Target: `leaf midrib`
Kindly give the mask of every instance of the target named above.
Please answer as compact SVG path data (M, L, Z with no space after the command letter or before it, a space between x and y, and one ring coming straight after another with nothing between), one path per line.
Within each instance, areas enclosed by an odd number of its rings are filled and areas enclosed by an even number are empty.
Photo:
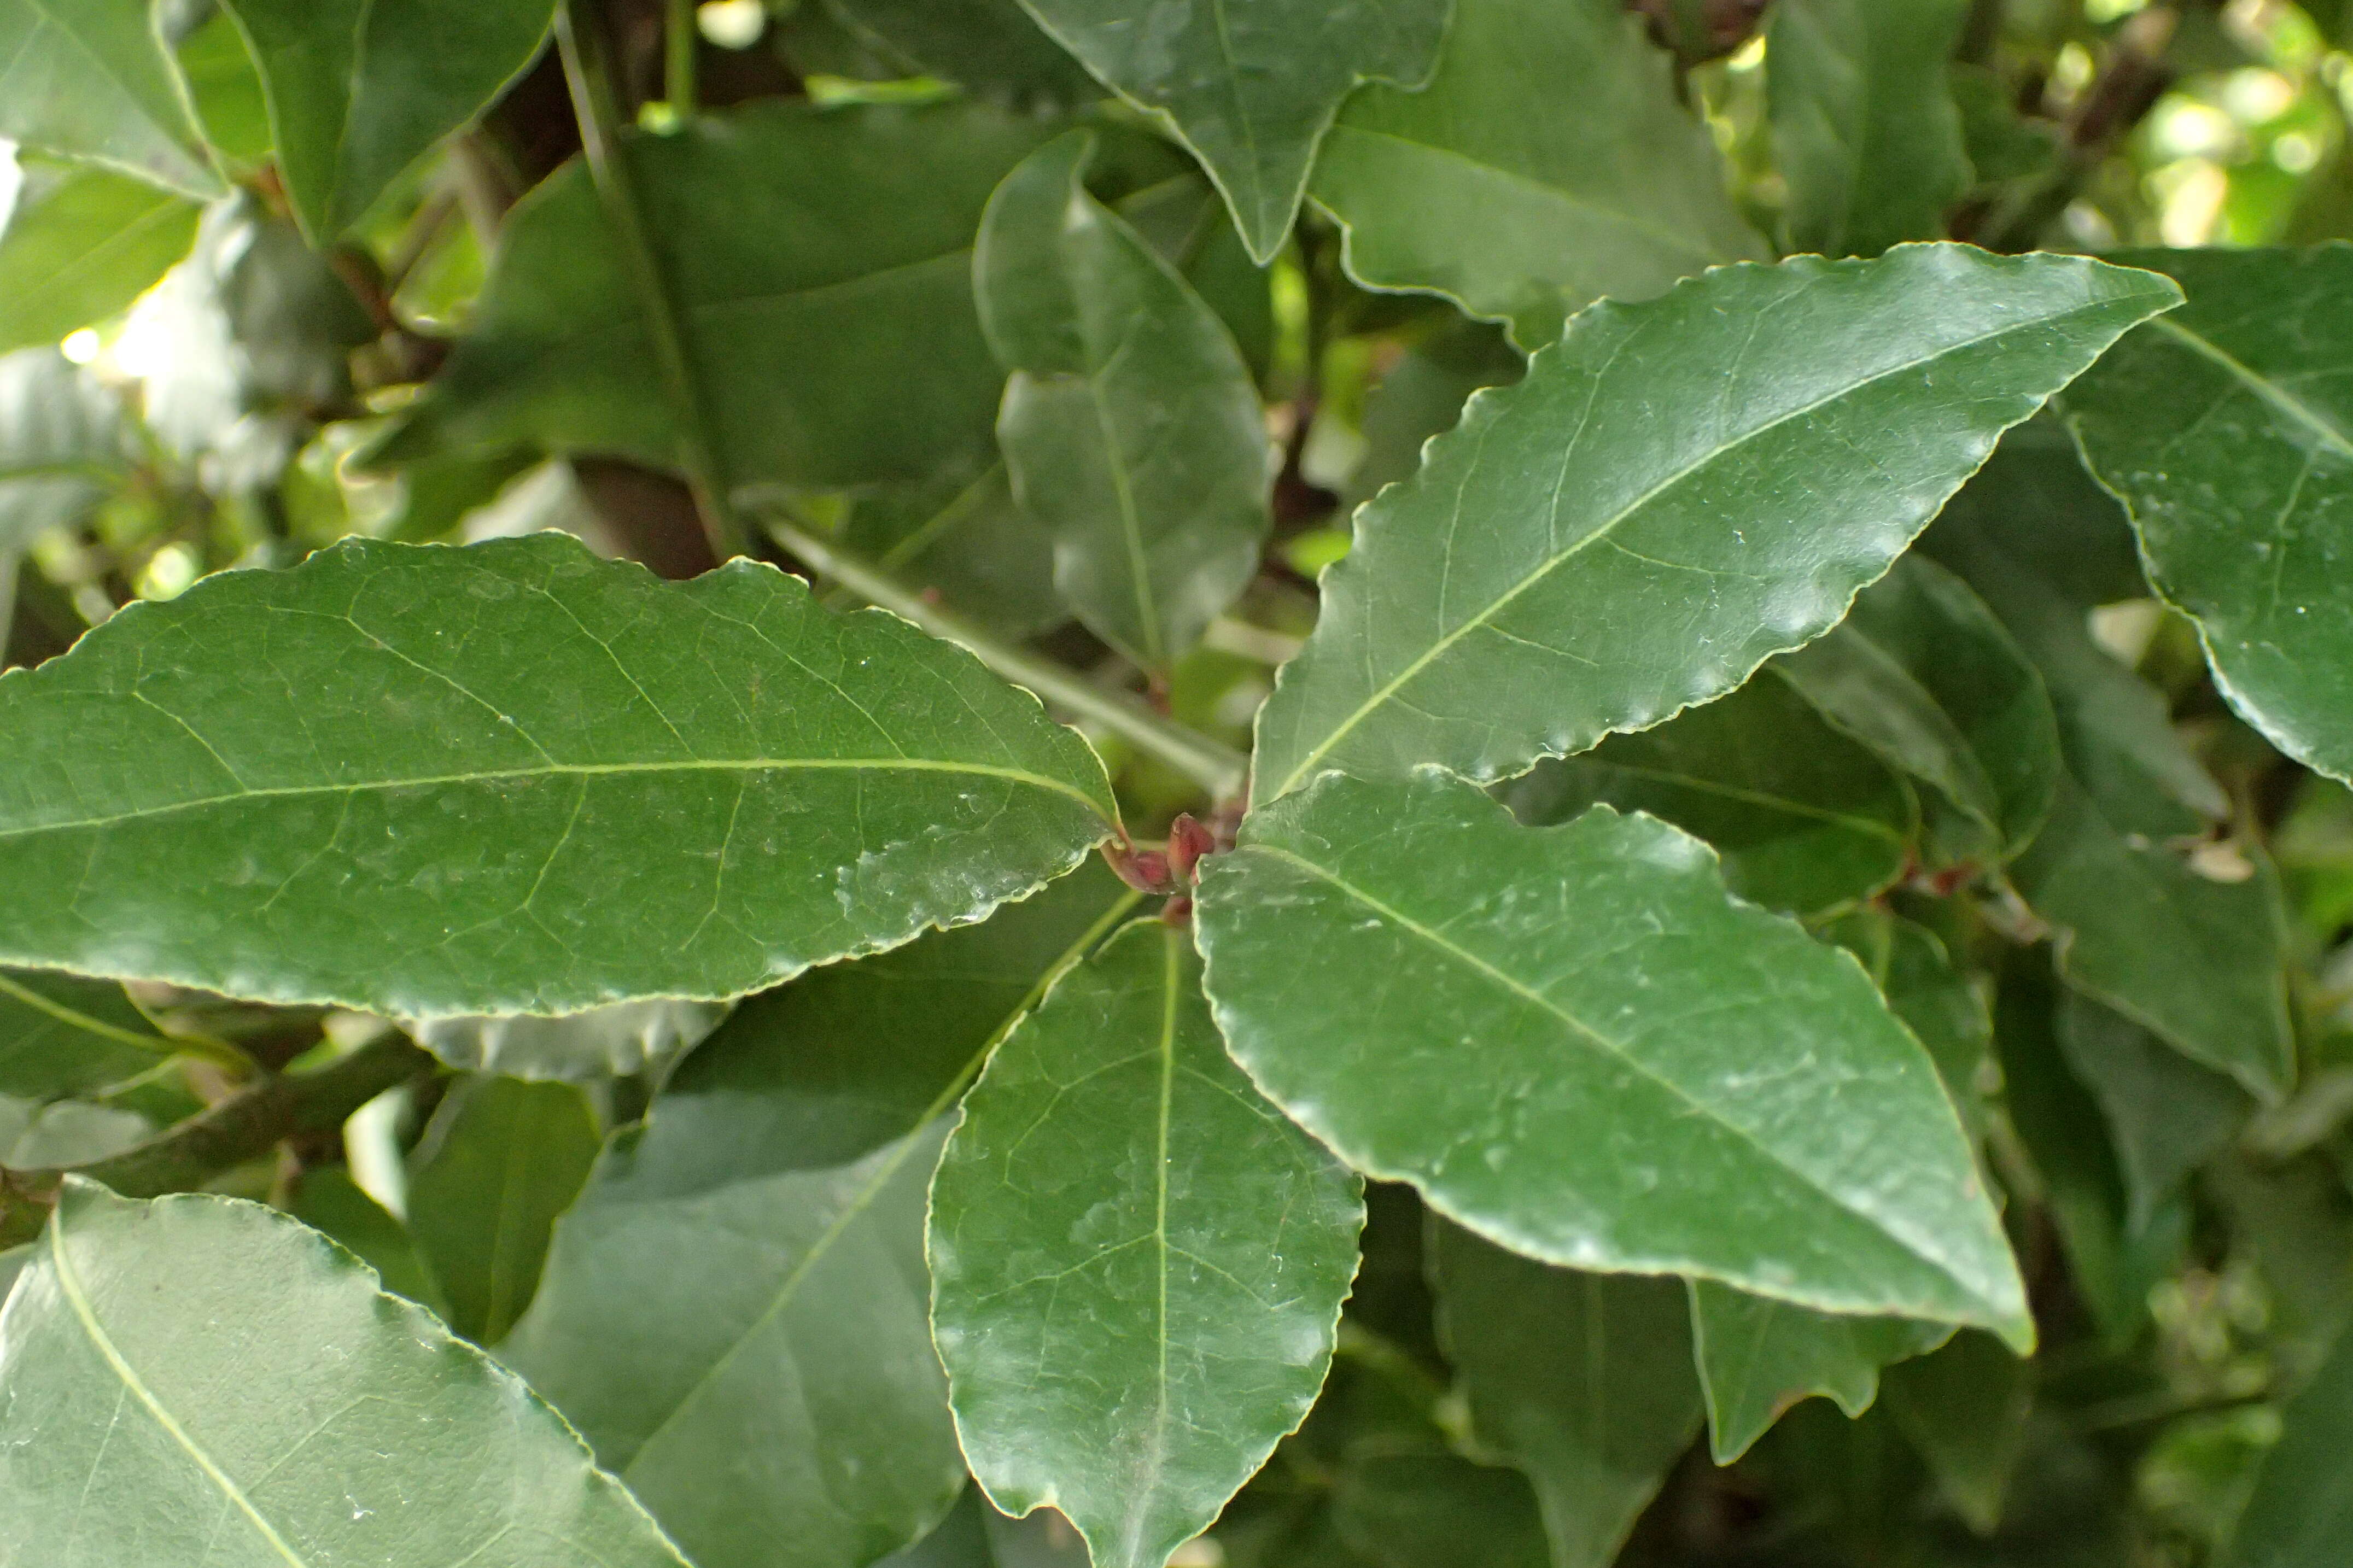
M2325 415L2287 390L2275 380L2253 368L2211 340L2169 319L2158 317L2147 323L2224 369L2277 413L2306 428L2347 459L2353 459L2353 436L2341 429Z
M258 800L345 796L385 791L518 782L554 777L594 777L669 773L836 771L938 773L995 778L1064 795L1103 816L1102 805L1069 783L1021 769L921 758L754 758L602 763L543 763L522 767L332 784L256 787L97 816L0 828L0 841L48 834L105 828L128 822Z
M1662 478L1565 550L1556 553L1474 615L1440 637L1366 700L1323 739L1263 800L1271 801L1291 793L1343 739L1458 642L1490 621L1521 596L1592 544L1608 540L1618 528L1662 495L1727 455L1784 426L1883 382L2001 338L2048 330L2054 322L2118 307L2123 300L2105 299L1975 335L1841 385L1837 390L1786 411L1709 451Z

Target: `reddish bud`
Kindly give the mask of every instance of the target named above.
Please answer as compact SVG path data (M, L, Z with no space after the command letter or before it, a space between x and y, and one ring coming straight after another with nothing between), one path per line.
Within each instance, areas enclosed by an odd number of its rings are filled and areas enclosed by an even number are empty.
M1217 850L1219 842L1212 831L1187 814L1179 814L1171 824L1166 845L1166 863L1178 885L1188 886L1195 882L1197 861Z

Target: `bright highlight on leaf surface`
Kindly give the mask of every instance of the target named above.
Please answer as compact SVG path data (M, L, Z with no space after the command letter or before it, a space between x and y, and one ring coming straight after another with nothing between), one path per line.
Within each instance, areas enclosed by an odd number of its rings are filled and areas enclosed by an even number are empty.
M1070 868L1117 818L1100 765L1082 741L960 652L879 611L843 616L818 608L797 579L744 562L680 586L595 558L568 536L547 534L459 550L350 542L287 572L224 574L168 604L135 607L44 668L0 678L0 752L40 760L0 784L0 958L100 974L163 979L259 998L344 1004L403 1016L575 1010L638 994L724 996L984 914Z

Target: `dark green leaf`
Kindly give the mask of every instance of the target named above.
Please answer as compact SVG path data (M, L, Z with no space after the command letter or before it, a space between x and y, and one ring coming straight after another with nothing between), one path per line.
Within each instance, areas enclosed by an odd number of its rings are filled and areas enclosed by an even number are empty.
M1399 785L1331 777L1245 821L1240 849L1205 863L1198 925L1214 1005L1232 1051L1265 1092L1366 1174L1413 1182L1440 1211L1519 1251L1575 1268L1691 1274L1824 1309L1982 1323L2030 1338L2015 1268L1935 1068L1850 958L1816 945L1796 924L1730 898L1706 847L1663 823L1600 807L1557 829L1523 829L1472 785L1430 770Z
M645 1072L658 1078L678 1058L717 1027L728 1013L722 1004L656 998L612 1005L554 1017L521 1016L458 1016L411 1023L409 1029L416 1040L454 1068L522 1079L592 1082Z
M2266 1459L2226 1559L2232 1568L2334 1568L2353 1552L2353 1470L2344 1461L2353 1447L2353 1336L2348 1336L2301 1394L2284 1410L2280 1442Z
M1163 6L1151 0L1021 0L1026 9L1093 74L1173 132L1197 154L1229 202L1251 257L1263 264L1281 247L1293 224L1316 150L1341 102L1360 83L1376 79L1410 88L1428 80L1447 24L1450 0L1259 0L1248 6Z
M1388 1455L1368 1454L1349 1464L1340 1478L1331 1517L1342 1552L1327 1559L1285 1559L1285 1568L1349 1568L1357 1563L1377 1564L1381 1568L1444 1568L1472 1562L1483 1568L1544 1568L1548 1562L1545 1529L1527 1479L1513 1468L1483 1466L1443 1453Z
M578 1439L522 1382L450 1335L424 1310L383 1295L352 1256L290 1219L252 1204L198 1194L134 1204L75 1180L8 1304L0 1345L0 1549L11 1561L56 1561L62 1547L88 1563L268 1565L338 1562L492 1568L565 1568L587 1559L615 1568L682 1567L682 1561L625 1490L595 1468Z
M447 1308L440 1291L405 1224L358 1186L343 1166L327 1165L303 1171L290 1210L295 1217L352 1252L376 1272L383 1290L421 1304L446 1320Z
M2247 1097L2231 1079L2193 1062L2131 1019L2073 992L2061 1002L2056 1037L2067 1063L2103 1111L2126 1185L2127 1228L2138 1232L2150 1226L2159 1205L2180 1191L2191 1173L2223 1148L2244 1122L2252 1108Z
M1091 138L1075 132L1042 148L1009 174L987 205L974 258L975 287L984 328L999 360L1011 372L997 427L1017 498L1053 535L1056 586L1085 624L1148 669L1164 673L1251 579L1269 523L1266 428L1253 379L1223 324L1174 268L1081 184Z
M1435 77L1424 90L1370 88L1353 98L1335 126L1314 171L1311 194L1346 226L1348 270L1367 287L1442 292L1474 315L1508 321L1518 345L1530 351L1556 341L1564 317L1598 298L1648 299L1714 264L1770 255L1726 196L1723 171L1707 131L1676 101L1669 60L1616 0L1459 0Z
M1896 1318L1839 1316L1756 1297L1701 1279L1690 1284L1691 1313L1697 1363L1705 1394L1713 1458L1721 1466L1739 1458L1789 1408L1811 1395L1828 1396L1850 1417L1860 1415L1877 1398L1882 1367L1931 1350L1953 1333L1949 1327Z
M2120 834L2077 786L2067 782L2047 828L2015 868L2017 884L2037 913L2057 929L2061 967L2072 984L2154 1032L2193 1060L2232 1076L2264 1100L2277 1100L2292 1084L2295 1058L2285 991L2285 920L2276 874L2258 847L2242 848L2247 874L2237 881L2216 880L2178 852Z
M0 553L12 553L46 530L79 521L128 472L120 426L122 413L114 397L92 374L65 360L55 348L25 349L0 358Z
M934 934L890 954L817 972L747 1003L674 1074L645 1125L616 1135L576 1206L558 1224L540 1293L501 1352L560 1406L703 1568L856 1568L919 1537L944 1514L965 1476L930 1332L923 1239L925 1190L947 1125L942 1118L987 1054L1062 966L1078 959L1134 900L1106 873L1075 876L981 925Z
M1187 172L1133 192L1111 204L1162 258L1175 267L1224 322L1255 376L1265 376L1272 353L1275 327L1269 274L1250 260L1222 197L1207 179Z
M1073 104L1101 96L1100 89L1085 70L1046 35L1015 0L830 0L831 6L859 31L923 71L1016 104Z
M195 235L199 208L186 198L96 166L63 166L24 161L24 182L0 237L0 350L55 343L74 330L116 314L187 253Z
M1993 1030L1987 1006L1972 982L1955 966L1943 942L1930 931L1877 907L1851 912L1821 929L1820 935L1854 953L1880 989L1890 1008L1927 1051L1974 1146L1982 1140L1986 1126L1984 1077Z
M1984 833L1996 854L2014 854L2039 832L2051 809L2062 764L2052 705L2038 674L1990 610L1959 579L1930 560L1908 555L1857 598L1846 619L1818 641L1780 659L1778 668L1831 722L1936 788Z
M252 48L267 96L278 167L292 209L312 241L324 245L355 224L399 174L446 134L467 123L531 62L547 34L552 9L549 0L223 0Z
M1535 1487L1555 1568L1606 1568L1670 1468L1695 1436L1701 1422L1701 1392L1694 1376L1690 1315L1677 1280L1557 1269L1506 1252L1456 1226L1439 1226L1431 1268L1440 1296L1441 1331L1461 1382L1477 1441L1525 1471Z
M2346 568L2345 520L2353 504L2353 245L2337 243L2301 252L2136 252L2137 263L2174 275L2189 297L2179 317L2128 338L2066 404L2071 423L2094 471L2128 506L2157 588L2198 622L2219 684L2235 707L2288 754L2342 779L2353 776L2353 592Z
M586 1100L576 1087L486 1076L463 1082L444 1100L414 1157L407 1207L408 1226L448 1303L452 1330L478 1344L496 1344L521 1316L536 1290L553 1226L579 1193L602 1141Z
M126 1079L155 1065L176 1048L128 997L119 984L51 972L0 969L0 1093L36 1101L82 1093Z
M2001 1521L2003 1496L2022 1447L2033 1393L2033 1365L2014 1356L1991 1335L1966 1331L1936 1353L1890 1368L1884 1377L1883 1401L1895 1424L1923 1458L1945 1498L1968 1526L1981 1534L1990 1534Z
M466 455L424 459L407 466L399 475L400 496L393 510L372 532L400 542L422 543L443 540L455 533L470 513L494 503L511 482L533 467L533 455L525 449L483 456Z
M1867 897L1892 883L1905 867L1918 813L1909 788L1869 752L1829 727L1784 680L1768 672L1753 679L1728 698L1692 710L1656 729L1611 738L1590 753L1545 763L1502 792L1520 821L1537 826L1567 821L1595 803L1651 813L1707 841L1723 858L1726 887L1738 896L1785 912L1812 913Z
M1163 1568L1172 1551L1205 1528L1309 1408L1324 1380L1340 1306L1355 1271L1363 1210L1355 1178L1257 1094L1227 1056L1199 988L1200 964L1183 929L1143 920L1068 973L994 1054L949 1143L932 1192L933 1322L966 1458L996 1503L1016 1514L1052 1503L1086 1536L1096 1568Z
M0 0L0 137L61 156L98 163L185 195L209 197L226 189L195 125L190 104L170 62L153 6L144 0Z
M1784 0L1773 9L1767 42L1770 113L1778 166L1789 188L1784 220L1791 248L1833 255L1874 255L1900 241L1939 237L1945 233L1944 211L1970 187L1972 173L1947 69L1968 11L1968 0Z
M262 1000L332 1002L406 1017L579 1008L634 996L720 997L982 915L1073 866L1115 817L1099 764L1082 742L963 654L878 611L839 617L817 607L801 582L745 561L678 586L549 533L457 550L351 541L288 572L221 574L171 602L134 606L40 669L0 676L0 952L10 961L164 979ZM61 883L79 889L70 919L47 896Z
M855 499L843 533L848 543L902 585L920 593L931 593L1003 635L1022 639L1065 622L1071 614L1054 586L1054 546L1050 533L1017 504L1004 463L992 460L977 473L951 472L935 480L863 494Z
M1433 443L1423 469L1358 512L1352 553L1325 574L1323 618L1260 717L1254 800L1271 801L1332 766L1389 778L1432 762L1488 782L1732 690L1768 655L1802 645L1842 617L1855 591L1879 576L2010 425L2023 418L2124 330L2175 297L2163 280L2072 257L1996 258L1954 247L1920 247L1874 261L1724 268L1647 305L1591 307L1515 387L1478 395L1456 432ZM1466 529L1479 548L1454 548Z
M647 228L667 271L723 464L735 483L831 486L908 480L985 465L1003 376L983 339L972 302L969 250L985 202L1001 177L1055 128L971 103L817 110L805 104L770 102L699 120L674 134L625 142L647 210ZM491 453L522 446L620 455L659 466L675 463L678 439L642 321L586 169L575 163L546 182L512 215L474 324L427 395L391 428L368 460L392 466L438 452Z
M1342 500L1351 509L1373 497L1385 486L1409 478L1420 464L1426 443L1455 426L1471 395L1486 386L1509 384L1522 374L1525 363L1498 330L1487 323L1459 320L1447 324L1409 348L1366 395L1360 432L1366 447L1363 459L1349 477Z
M1978 65L1955 64L1948 67L1952 97L1960 115L1967 161L1980 186L2020 180L2045 172L2055 160L2059 143L2055 128L2046 121L2031 121L2020 112L2010 83L1997 70Z

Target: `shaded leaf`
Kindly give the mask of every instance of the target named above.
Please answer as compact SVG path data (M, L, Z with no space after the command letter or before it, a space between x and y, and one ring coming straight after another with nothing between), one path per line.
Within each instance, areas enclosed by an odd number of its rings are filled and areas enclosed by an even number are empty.
M1784 219L1791 249L1833 255L1874 255L1901 241L1940 237L1946 211L1973 183L1960 115L1948 79L1948 66L1968 10L1968 0L1784 0L1772 10L1767 38L1768 98L1777 163L1789 191Z
M1599 807L1558 828L1522 829L1472 785L1430 770L1400 785L1332 777L1246 820L1238 850L1205 861L1198 913L1211 997L1231 1050L1265 1093L1367 1175L1411 1181L1440 1211L1523 1253L1577 1268L1695 1275L1810 1306L1984 1323L2026 1337L2021 1287L1959 1126L1929 1061L1850 958L1815 945L1798 925L1732 899L1706 847L1662 822Z
M2285 752L2338 778L2353 777L2353 605L2347 566L2348 517L2353 517L2353 321L2343 306L2353 288L2353 245L2338 242L2306 251L2136 252L2137 263L2175 276L2189 299L2178 318L2128 338L2066 405L2070 422L2094 472L2129 508L2155 586L2197 621L2219 684L2234 707Z
M1527 1479L1512 1468L1483 1466L1447 1453L1367 1454L1354 1459L1341 1474L1331 1515L1339 1552L1329 1557L1287 1557L1285 1568L1349 1568L1357 1563L1379 1564L1381 1568L1445 1568L1469 1561L1488 1568L1544 1568L1549 1560L1543 1523Z
M2344 1337L2316 1374L2283 1412L2279 1444L2267 1457L2224 1560L2234 1568L2327 1568L2344 1562L2353 1546L2353 1475L2344 1459L2353 1442L2353 1336Z
M1984 1070L1991 1047L1992 1024L1986 1004L1970 979L1956 967L1943 942L1929 930L1878 907L1856 910L1820 928L1820 935L1853 953L1879 988L1889 1007L1927 1051L1974 1146L1982 1142L1986 1128Z
M1723 858L1725 885L1736 895L1782 911L1810 914L1869 896L1895 880L1906 865L1918 812L1910 790L1868 752L1829 727L1783 679L1767 673L1753 679L1730 696L1691 710L1655 729L1611 738L1591 752L1546 763L1504 789L1502 796L1520 820L1535 826L1567 821L1598 801L1624 811L1645 810L1707 841Z
M1099 97L1101 90L1084 68L1042 31L1016 0L829 0L833 8L871 41L898 54L921 71L1018 104L1074 104Z
M1389 484L1409 478L1420 464L1427 441L1455 426L1471 395L1484 387L1512 384L1522 374L1525 363L1493 324L1459 320L1449 323L1410 346L1366 395L1360 429L1366 455L1347 481L1342 503L1352 510Z
M947 1510L965 1478L930 1331L923 1243L925 1190L947 1128L944 1117L993 1046L1064 964L1077 961L1134 901L1107 873L1089 870L977 926L934 934L890 954L820 971L747 1002L674 1073L645 1123L613 1137L578 1204L558 1224L538 1297L501 1352L551 1397L702 1568L855 1568L923 1536Z
M1085 1535L1097 1568L1162 1568L1176 1548L1202 1531L1307 1411L1324 1382L1341 1303L1355 1272L1363 1210L1355 1177L1260 1097L1227 1056L1199 988L1200 965L1187 932L1155 920L1134 923L1066 975L997 1050L967 1100L932 1190L933 1329L948 1374L962 1448L993 1501L1017 1514L1050 1502Z
M1021 0L1025 8L1096 77L1162 123L1195 153L1226 197L1250 255L1262 264L1271 258L1289 233L1320 142L1344 99L1360 83L1376 79L1414 88L1429 79L1448 19L1449 0L1258 0L1249 7L1160 5L1150 0Z
M1224 200L1212 184L1197 173L1184 172L1124 195L1111 204L1223 321L1254 376L1265 377L1272 353L1275 330L1270 275L1250 258Z
M1889 1368L1884 1377L1884 1404L1899 1429L1921 1455L1947 1502L1970 1528L1989 1535L2002 1521L2003 1497L2023 1446L2033 1394L2033 1364L2016 1357L1991 1335L1965 1331L1937 1352Z
M456 1332L480 1344L497 1344L527 1307L537 1288L553 1226L581 1191L602 1140L586 1099L576 1087L489 1077L463 1082L443 1100L412 1159L407 1211L408 1226L448 1306L448 1321Z
M1707 1281L1690 1282L1690 1307L1696 1359L1705 1396L1713 1457L1720 1466L1738 1458L1789 1408L1810 1396L1828 1396L1850 1417L1861 1415L1877 1398L1883 1367L1934 1349L1954 1332L1948 1326L1895 1318L1838 1316L1752 1296Z
M931 593L1008 637L1023 639L1067 621L1070 611L1054 587L1054 546L1050 533L1017 504L1004 462L993 459L976 474L951 472L935 480L870 492L855 498L844 532L845 541L901 584L917 592Z
M376 1272L382 1289L420 1304L446 1321L447 1308L440 1290L405 1224L358 1185L344 1166L326 1165L303 1171L289 1211L300 1221L331 1238Z
M1250 580L1270 521L1267 432L1255 385L1227 329L1175 269L1080 184L1092 143L1077 132L1043 147L1011 173L989 201L974 256L975 288L984 329L998 359L1011 373L998 416L997 435L1017 499L1053 536L1057 589L1090 627L1150 670L1165 672Z
M35 1562L69 1542L91 1562L267 1564L339 1561L512 1568L554 1564L678 1565L683 1562L624 1489L596 1469L576 1436L518 1379L450 1335L424 1310L384 1295L352 1256L290 1219L252 1204L201 1194L132 1204L80 1180L70 1181L37 1256L9 1300L0 1337L0 1552Z
M1516 386L1478 395L1457 430L1431 445L1423 469L1358 512L1352 552L1324 575L1323 617L1260 716L1253 800L1269 802L1332 767L1388 778L1433 762L1485 783L1732 690L1768 655L1804 644L1842 617L1855 591L1878 577L1987 453L2001 429L2027 416L2128 325L2168 303L2169 284L2076 258L1995 258L1956 247L1919 247L1875 261L1723 268L1650 304L1592 306ZM1480 547L1455 550L1466 526Z
M249 43L267 97L278 168L293 212L312 241L324 246L356 223L401 174L443 137L470 121L530 64L546 37L554 8L546 0L222 0Z
M417 1041L453 1068L521 1079L590 1082L646 1072L658 1078L675 1060L714 1030L728 1014L724 1005L659 997L607 1005L560 1016L457 1016L412 1023L408 1029Z
M1907 555L1857 598L1845 621L1807 647L1782 657L1776 667L1834 724L1940 792L1985 835L1994 854L2013 854L2035 836L2050 813L2062 764L2052 705L2037 672L1989 609L1960 580L1931 560Z
M177 1048L114 983L53 972L0 969L0 1094L37 1101L75 1095L122 1081L155 1066Z
M1430 85L1419 90L1370 87L1350 100L1324 144L1309 189L1345 226L1348 271L1369 288L1439 291L1475 315L1506 321L1524 351L1554 342L1567 315L1597 299L1646 300L1712 265L1770 255L1726 195L1722 167L1706 129L1677 102L1669 61L1616 0L1460 0Z
M349 541L289 572L220 574L171 602L135 605L41 668L0 676L0 953L13 961L168 980L259 1000L331 1002L405 1017L581 1008L633 996L723 997L836 958L897 945L929 927L971 921L1073 866L1115 816L1098 763L1082 742L963 654L878 611L839 617L817 608L801 582L744 561L682 585L595 558L567 535L546 533L456 550ZM42 894L62 879L79 890L70 920Z
M62 5L50 0L0 0L0 137L64 157L97 163L185 195L206 198L222 194L226 186L211 160L159 30L158 8L142 0L85 0Z
M2197 1064L2127 1017L2073 992L2061 1002L2055 1037L2070 1068L2099 1105L2108 1129L2126 1188L2127 1228L2147 1230L2161 1204L2181 1191L2191 1173L2222 1150L2246 1121L2253 1105L2231 1078Z
M55 348L25 349L0 358L0 553L13 553L45 531L78 521L129 472L121 433L121 411L114 397L92 374L66 360Z
M1639 1515L1700 1428L1702 1394L1694 1377L1690 1318L1679 1282L1672 1279L1575 1272L1517 1258L1452 1225L1436 1228L1431 1273L1439 1293L1441 1333L1459 1374L1478 1443L1523 1469L1535 1487L1555 1568L1607 1568Z
M625 142L725 470L736 485L835 486L914 479L986 463L1003 377L982 336L972 300L969 250L985 202L1001 177L1054 129L972 103L823 110L774 100L697 120L670 135L633 137ZM546 181L512 213L471 328L428 390L365 455L369 463L395 467L434 454L501 452L521 446L622 456L656 466L675 464L678 438L643 323L585 167L575 163Z
M55 343L75 330L120 312L189 251L200 211L195 204L177 195L95 166L54 165L20 159L25 179L0 237L0 351Z

